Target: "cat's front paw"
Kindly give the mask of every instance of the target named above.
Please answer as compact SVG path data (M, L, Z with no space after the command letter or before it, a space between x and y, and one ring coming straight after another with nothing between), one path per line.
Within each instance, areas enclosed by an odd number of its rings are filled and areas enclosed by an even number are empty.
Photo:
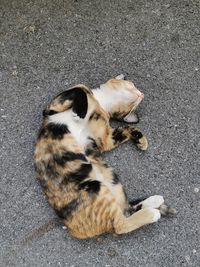
M148 146L148 142L146 138L139 129L135 128L133 128L131 133L132 139L136 144L139 149L143 150L147 150Z
M145 136L144 135L141 139L140 137L138 144L137 142L137 147L142 150L147 150L148 146L148 142Z

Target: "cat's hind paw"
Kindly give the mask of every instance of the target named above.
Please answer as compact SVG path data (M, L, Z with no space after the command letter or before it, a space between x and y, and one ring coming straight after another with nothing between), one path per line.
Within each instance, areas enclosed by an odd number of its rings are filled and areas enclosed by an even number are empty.
M155 196L152 196L146 199L139 204L142 204L142 208L146 208L149 207L154 208L158 208L164 203L164 199L163 196L157 195L153 195Z

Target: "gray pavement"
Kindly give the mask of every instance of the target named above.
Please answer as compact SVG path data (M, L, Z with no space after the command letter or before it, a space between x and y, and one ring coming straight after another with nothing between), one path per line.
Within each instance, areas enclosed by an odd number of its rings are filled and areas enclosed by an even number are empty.
M0 194L1 210L0 233L0 266L69 266L74 267L83 266L122 266L149 267L200 266L200 211L199 135L200 65L199 61L200 43L200 0L166 0L82 1L24 0L16 1L0 0L0 47L1 51L0 68L0 105L1 145ZM123 183L130 198L155 194L162 194L168 203L177 208L179 212L175 218L163 218L158 223L124 236L105 235L98 239L80 241L71 237L59 222L48 204L36 179L33 164L33 156L34 144L41 120L41 112L52 96L72 85L82 82L91 87L95 87L109 78L120 73L125 73L146 96L138 110L140 117L139 127L147 134L150 145L149 150L144 153L137 150L132 144L128 143L105 155L106 161L115 168Z

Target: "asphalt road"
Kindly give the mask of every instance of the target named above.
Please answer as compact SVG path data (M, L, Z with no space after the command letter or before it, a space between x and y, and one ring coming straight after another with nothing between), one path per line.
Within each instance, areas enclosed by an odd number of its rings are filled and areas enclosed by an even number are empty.
M168 0L80 1L26 0L16 1L0 0L0 47L1 51L0 68L0 135L1 145L0 194L1 210L0 233L0 266L67 266L71 267L98 266L172 267L177 266L200 266L200 203L199 140L200 64L199 60L200 48L200 0ZM91 87L95 87L113 76L124 72L146 96L138 110L140 121L138 126L146 133L150 144L148 151L144 153L137 150L132 144L128 143L105 155L106 160L120 176L130 198L162 193L168 203L179 210L177 216L169 219L163 218L157 223L127 235L121 236L104 235L99 239L80 241L70 237L59 220L55 226L56 217L48 204L36 179L33 164L33 156L34 144L41 121L41 112L52 96L72 85L82 82Z

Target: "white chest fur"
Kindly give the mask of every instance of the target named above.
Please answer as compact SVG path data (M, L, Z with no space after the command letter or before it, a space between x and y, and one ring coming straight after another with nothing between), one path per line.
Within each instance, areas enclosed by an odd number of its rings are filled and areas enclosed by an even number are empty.
M88 132L86 123L88 123L86 121L80 118L74 113L73 114L72 110L67 110L67 111L56 114L51 116L49 120L49 122L55 123L58 124L63 124L67 125L68 129L79 144L80 145L84 148L86 145L88 141L89 132Z
M103 108L108 112L110 112L114 106L120 105L121 102L128 105L132 96L130 92L126 90L112 90L106 87L106 85L101 85L100 88L95 89L94 88L93 93L95 97Z

